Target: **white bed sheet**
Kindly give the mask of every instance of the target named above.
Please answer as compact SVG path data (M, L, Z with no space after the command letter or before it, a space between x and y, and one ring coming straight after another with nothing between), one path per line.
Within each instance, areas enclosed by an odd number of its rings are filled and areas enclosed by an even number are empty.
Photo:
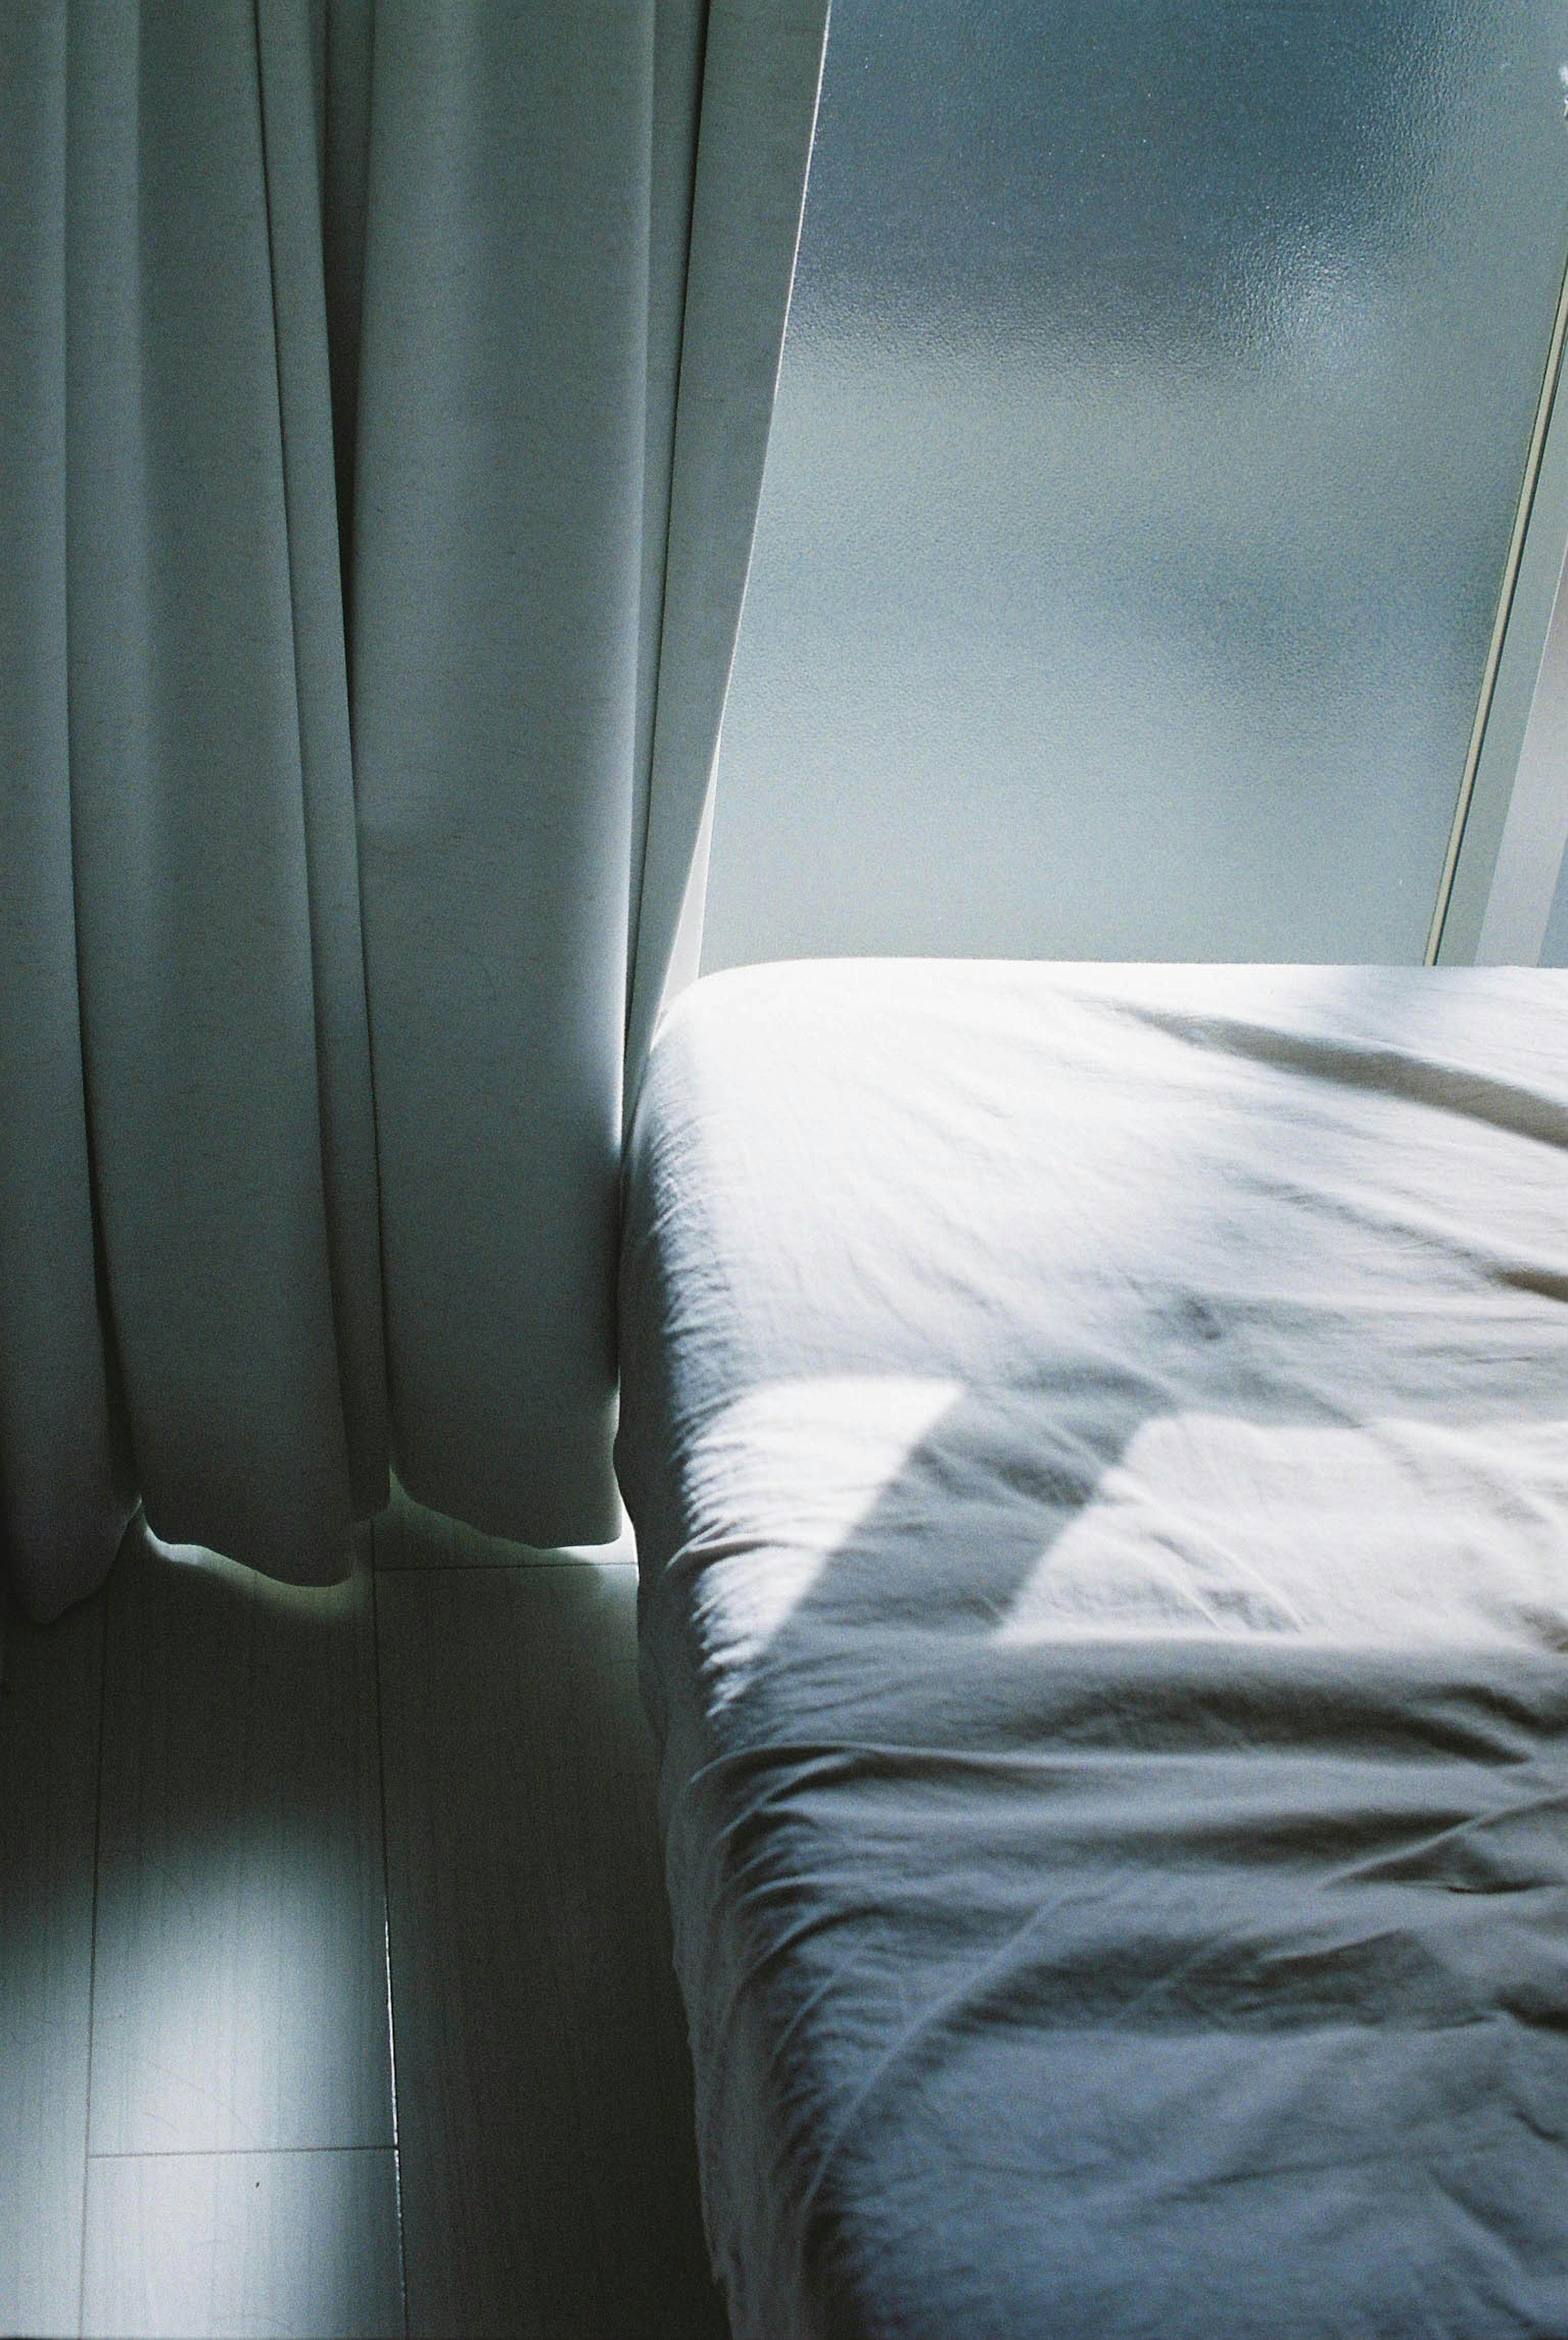
M691 2023L706 2214L738 2340L879 2335L995 2340L1329 2340L1568 2333L1568 985L1556 973L1057 967L862 962L745 970L703 982L670 1017L654 1053L629 1152L619 1463L640 1552L644 1689L657 1733L678 1965Z

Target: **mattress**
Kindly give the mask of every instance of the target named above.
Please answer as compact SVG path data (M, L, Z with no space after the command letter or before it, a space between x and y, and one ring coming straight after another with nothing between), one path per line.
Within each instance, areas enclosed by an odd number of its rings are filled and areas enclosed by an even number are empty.
M629 1146L621 1294L621 1482L638 1535L643 1691L659 1744L667 1874L693 2051L705 2216L737 2340L1436 2340L1568 2334L1568 977L1537 971L1055 967L862 961L738 971L702 982L670 1016L654 1052Z

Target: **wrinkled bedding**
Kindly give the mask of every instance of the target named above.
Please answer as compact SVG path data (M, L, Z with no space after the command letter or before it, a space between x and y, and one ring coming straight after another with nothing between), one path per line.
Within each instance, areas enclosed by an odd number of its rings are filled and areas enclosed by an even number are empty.
M694 2057L706 2216L737 2340L919 2335L919 2340L1473 2340L1568 2330L1568 977L1531 971L1055 967L862 962L745 970L705 981L670 1016L653 1055L628 1154L619 1469L639 1540L644 1693L659 1742L668 1878Z

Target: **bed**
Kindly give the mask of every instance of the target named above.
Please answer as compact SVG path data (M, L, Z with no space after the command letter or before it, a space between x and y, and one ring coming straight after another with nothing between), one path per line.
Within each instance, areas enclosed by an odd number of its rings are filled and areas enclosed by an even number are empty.
M741 970L702 982L670 1014L654 1052L628 1148L619 1466L639 1545L642 1686L656 1735L676 1958L692 2038L705 2217L736 2340L1473 2340L1568 2330L1568 976L1533 971L1066 967L865 961Z

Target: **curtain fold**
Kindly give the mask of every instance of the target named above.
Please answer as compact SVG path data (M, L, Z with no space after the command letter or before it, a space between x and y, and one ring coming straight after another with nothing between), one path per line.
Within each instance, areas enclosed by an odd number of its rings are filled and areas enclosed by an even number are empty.
M0 727L6 766L0 798L0 1491L12 1589L31 1614L50 1618L102 1580L134 1507L134 1492L102 1318L89 1161L74 901L67 668L65 320L66 47L63 9L0 9L0 295L6 308L0 371Z
M328 33L333 22L319 12L313 24L294 0L257 0L256 17L285 526L288 554L324 1207L335 1348L352 1510L363 1516L387 1501L389 1430L381 1301L380 1211L368 1036L339 539L333 493L336 468L324 245ZM364 163L351 124L335 124L347 174ZM342 40L352 61L363 49ZM348 398L342 427L352 429Z
M419 1500L498 1532L528 1520L539 1543L607 1540L619 1522L608 1448L614 1387L611 1299L640 558L652 124L654 6L432 10L421 0L382 0L376 24L355 508L353 702L365 938L377 1094L390 1385L400 1476Z
M299 670L258 49L252 7L81 6L68 10L66 258L69 756L84 1070L109 1307L141 1496L157 1534L231 1552L298 1581L338 1576L354 1507L332 1301L302 732L317 676ZM309 477L310 447L293 446L300 502L331 500L331 470ZM318 580L299 631L327 630L328 587Z
M678 939L690 924L688 887L704 833L750 556L800 226L827 37L827 0L734 0L710 12L690 223L653 733L646 780L648 812L631 911L632 946L626 1054L628 1116L670 984ZM682 974L695 976L697 951L691 947Z
M0 678L7 759L0 840L0 1492L10 1581L34 1614L49 1615L100 1580L139 1493L153 1530L308 1582L342 1574L351 1524L384 1501L390 1454L414 1495L483 1527L544 1544L614 1533L612 1271L623 1075L651 1031L715 748L759 484L825 30L823 1L618 0L563 9L535 0L17 2L0 14L4 302Z

